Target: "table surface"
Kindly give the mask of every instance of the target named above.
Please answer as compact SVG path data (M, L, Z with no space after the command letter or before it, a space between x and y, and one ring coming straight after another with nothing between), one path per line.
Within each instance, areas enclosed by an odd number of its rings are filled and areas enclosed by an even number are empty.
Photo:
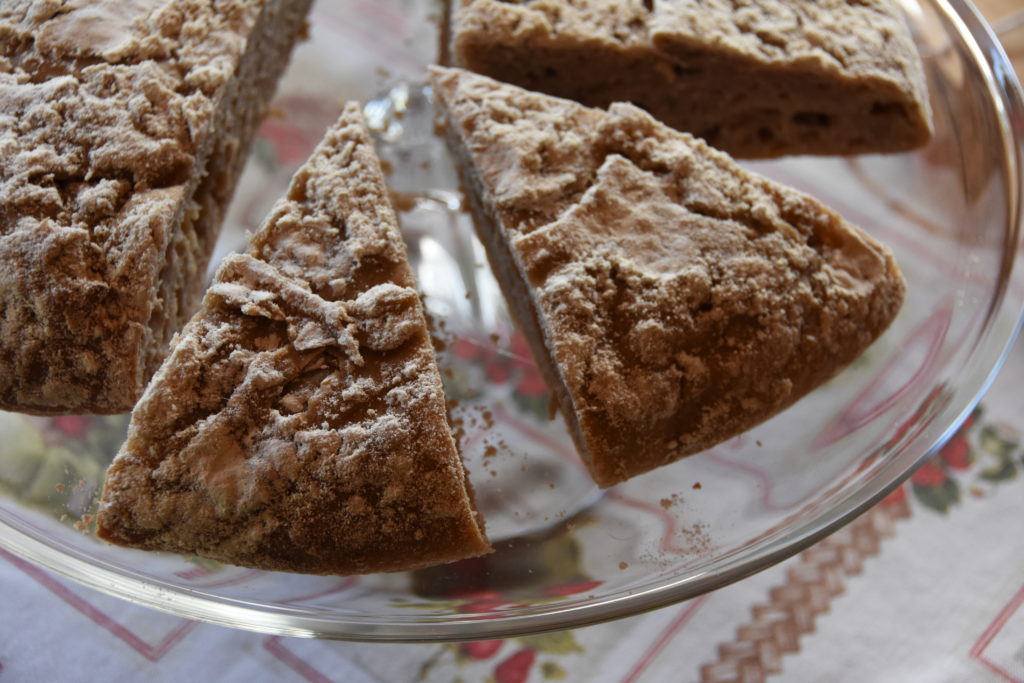
M371 645L290 639L229 630L151 611L67 582L0 550L0 587L6 619L0 620L0 680L116 680L435 681L695 681L710 682L775 680L1024 681L1024 457L1020 434L1024 431L1024 342L1019 340L976 418L891 498L836 534L798 556L738 584L679 605L642 616L575 631L477 643L438 645ZM1024 0L984 0L976 3L997 28L1019 73L1024 69L1024 21Z

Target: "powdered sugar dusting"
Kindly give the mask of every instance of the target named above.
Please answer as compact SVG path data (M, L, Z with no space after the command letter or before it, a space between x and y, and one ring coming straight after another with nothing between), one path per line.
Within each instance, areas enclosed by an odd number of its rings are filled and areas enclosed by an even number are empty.
M198 313L177 339L174 348L134 412L127 442L110 469L100 510L100 535L126 545L191 553L260 568L337 573L406 569L486 552L488 548L471 503L464 474L447 423L441 384L421 307L373 148L357 107L352 104L294 179L286 197L277 203L245 254L226 258Z

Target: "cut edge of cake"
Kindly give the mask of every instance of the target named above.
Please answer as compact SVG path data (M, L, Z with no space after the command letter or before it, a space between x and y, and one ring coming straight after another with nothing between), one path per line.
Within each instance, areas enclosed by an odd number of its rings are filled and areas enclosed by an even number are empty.
M842 27L839 31L813 24L820 11L814 3L806 3L810 18L780 2L773 8L748 7L738 11L717 0L696 10L691 3L613 3L608 0L588 0L566 8L555 2L507 3L496 0L447 0L440 64L465 68L511 84L603 108L617 101L630 101L669 125L693 134L736 157L765 158L796 154L820 155L904 152L926 144L934 132L923 66L898 5L890 0L878 0L839 8L851 19L831 22Z

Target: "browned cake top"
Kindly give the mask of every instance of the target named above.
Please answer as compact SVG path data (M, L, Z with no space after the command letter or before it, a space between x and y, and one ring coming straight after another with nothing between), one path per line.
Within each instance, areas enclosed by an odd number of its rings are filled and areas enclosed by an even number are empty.
M246 254L226 259L195 318L188 324L134 412L127 442L108 473L99 520L99 534L113 541L142 547L200 554L236 564L294 571L345 573L414 568L488 551L472 509L464 474L447 423L443 393L418 296L375 153L357 106L351 104L306 165L296 174L286 197L277 203Z
M124 327L131 320L139 340L148 333L141 325L150 319L165 252L202 169L197 167L211 141L209 122L224 86L233 73L262 2L243 0L213 4L196 0L116 0L49 2L14 0L0 4L0 263L1 300L11 300L8 315L26 315L32 305L35 317L5 326L0 347L8 349L44 341L25 338L37 323L50 326L49 319L65 321L68 332L97 345L82 350L80 362L86 370L117 354L99 347L126 341L120 332L105 340L95 329ZM0 380L0 390L16 379L28 385L42 386L46 372L56 372L40 359L41 367L17 367L18 376ZM60 380L46 379L47 386L62 387Z
M614 104L608 113L530 92L459 70L436 70L434 84L471 164L520 272L528 279L546 342L577 412L598 482L608 484L710 446L769 417L842 368L886 328L902 302L903 282L889 250L810 198L747 172L694 137L667 128L636 107Z

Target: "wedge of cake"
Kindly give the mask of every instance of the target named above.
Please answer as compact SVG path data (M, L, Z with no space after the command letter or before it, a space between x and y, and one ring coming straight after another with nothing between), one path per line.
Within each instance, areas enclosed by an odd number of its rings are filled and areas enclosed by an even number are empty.
M98 515L98 535L116 544L203 556L232 564L282 571L341 574L412 569L490 552L447 421L444 395L422 308L372 142L356 104L350 104L271 212L246 253L225 259L197 314L182 331L133 413L127 440L108 471Z
M690 135L673 130L632 105L614 104L607 112L525 90L458 69L433 69L432 88L479 232L501 286L570 427L578 449L598 484L605 487L707 448L744 431L778 413L853 361L889 325L901 306L905 284L889 249L811 198L739 168L729 157Z
M533 0L525 3L496 0L448 0L448 19L442 52L451 63L516 85L604 108L614 102L632 102L672 127L692 133L737 157L770 157L788 154L843 154L904 151L924 144L931 136L931 118L922 65L895 0L680 0L673 2L642 0Z
M12 0L0 4L0 357L0 409L45 414L73 412L116 413L130 410L166 351L168 341L194 311L202 293L206 269L223 215L256 128L297 37L303 32L309 0L230 0L214 3L197 0L74 0L63 2Z

